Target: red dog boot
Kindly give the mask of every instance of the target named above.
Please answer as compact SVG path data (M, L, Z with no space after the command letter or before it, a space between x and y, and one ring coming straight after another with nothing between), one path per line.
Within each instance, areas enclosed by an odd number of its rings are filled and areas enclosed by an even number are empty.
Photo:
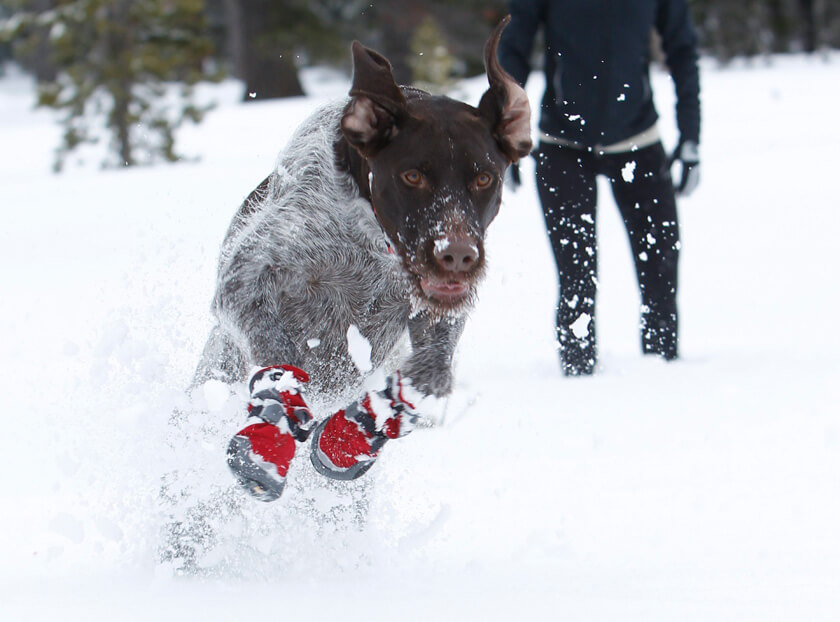
M406 435L413 429L418 417L414 410L414 405L406 399L405 394L411 390L398 373L388 379L384 390L365 394L362 398L324 420L316 428L313 435L310 457L313 465L318 472L327 477L340 480L351 480L360 477L372 466L385 441Z
M302 396L303 384L309 381L308 374L288 364L261 369L253 375L249 385L251 396L248 406L249 424L232 438L227 451L227 462L240 484L253 496L262 501L274 501L281 495L290 463L295 453L295 441L306 441L311 429L312 415Z

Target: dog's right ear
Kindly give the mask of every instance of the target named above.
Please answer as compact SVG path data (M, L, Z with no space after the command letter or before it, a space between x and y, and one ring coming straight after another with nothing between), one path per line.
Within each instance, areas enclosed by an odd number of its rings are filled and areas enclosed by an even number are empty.
M341 129L346 139L365 157L372 157L395 136L401 121L407 114L407 104L404 96L394 80L390 63L380 54L363 46L355 40L352 44L353 66L353 83L350 92L351 99L344 111L341 121Z

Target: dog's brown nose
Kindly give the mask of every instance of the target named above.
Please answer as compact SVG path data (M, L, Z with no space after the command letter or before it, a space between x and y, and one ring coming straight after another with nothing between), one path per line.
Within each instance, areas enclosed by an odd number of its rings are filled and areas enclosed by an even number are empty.
M475 265L479 255L477 246L470 239L458 239L454 240L446 239L440 239L435 242L434 255L436 261L443 270L449 272L466 272L472 269Z

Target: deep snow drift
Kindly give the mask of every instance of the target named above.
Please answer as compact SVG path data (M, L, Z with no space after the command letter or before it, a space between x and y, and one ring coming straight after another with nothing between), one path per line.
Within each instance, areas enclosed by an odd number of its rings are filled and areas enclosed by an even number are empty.
M598 329L602 359L597 377L562 379L551 339L556 280L533 185L531 162L524 164L525 187L507 197L488 240L489 276L458 353L456 389L442 423L389 444L370 474L353 485L327 483L297 459L283 500L268 506L233 495L223 457L226 440L241 424L242 387L207 386L191 404L183 394L210 325L209 306L219 245L236 206L269 170L292 129L315 105L346 92L347 82L317 73L310 76L315 96L280 103L237 104L235 84L206 90L221 103L201 127L183 130L182 150L202 157L198 163L102 173L91 161L56 177L48 171L59 131L46 111L31 111L32 84L14 73L0 79L0 271L4 304L0 308L0 388L5 442L0 464L0 619L213 619L259 617L363 620L506 619L639 620L840 620L840 337L837 330L840 302L834 270L840 263L836 178L840 58L780 58L729 68L703 67L703 179L696 195L680 203L682 360L672 365L640 357L637 332L638 302L628 247L606 184L601 189ZM187 533L212 537L195 576L179 576L176 563L159 562L171 517L184 518L197 506L209 508ZM671 84L658 72L653 78L667 144L674 145ZM476 104L485 84L475 79L463 87L466 100ZM539 102L541 82L536 74L527 86L533 102Z

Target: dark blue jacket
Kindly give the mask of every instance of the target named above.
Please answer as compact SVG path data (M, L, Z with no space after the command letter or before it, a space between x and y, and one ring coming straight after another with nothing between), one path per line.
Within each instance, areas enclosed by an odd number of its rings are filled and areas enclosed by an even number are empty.
M700 124L699 87L696 37L686 0L510 0L511 21L500 40L499 57L502 66L523 86L530 71L530 59L537 30L542 26L546 47L544 61L546 84L540 115L540 129L550 135L574 141L588 147L610 145L640 133L653 125L658 117L653 102L649 76L651 30L655 28L661 36L667 64L675 84L677 97L677 121L682 140L699 143Z

